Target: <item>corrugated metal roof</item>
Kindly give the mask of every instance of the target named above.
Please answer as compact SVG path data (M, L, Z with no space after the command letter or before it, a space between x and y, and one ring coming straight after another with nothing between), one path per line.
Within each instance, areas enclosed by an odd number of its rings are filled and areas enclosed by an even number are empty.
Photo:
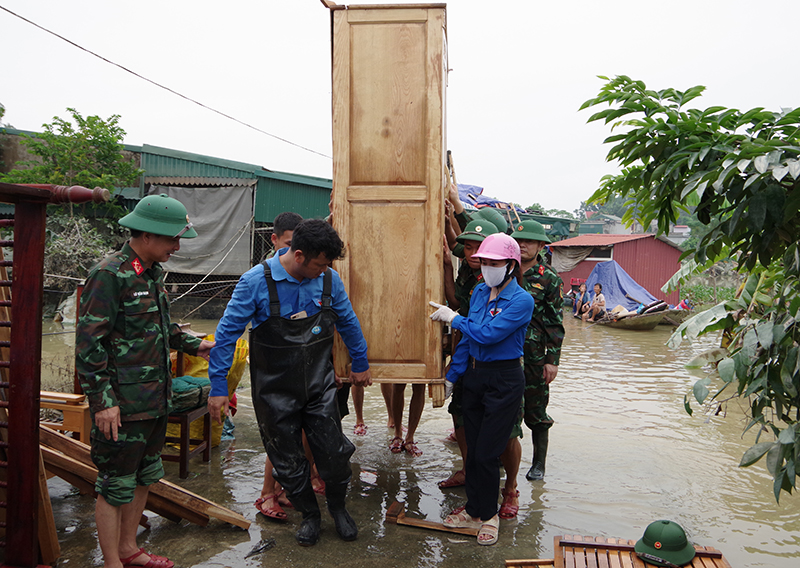
M645 238L653 239L655 235L649 234L623 235L593 234L586 234L553 243L551 246L612 246L617 243Z
M644 239L658 240L667 244L677 249L681 249L677 245L665 237L652 234L631 234L627 235L611 234L585 234L553 243L549 246L591 246L595 247L612 246L619 243Z
M220 178L198 177L162 176L145 176L145 183L160 185L168 185L173 186L177 185L198 186L210 187L233 186L253 186L257 184L258 178Z

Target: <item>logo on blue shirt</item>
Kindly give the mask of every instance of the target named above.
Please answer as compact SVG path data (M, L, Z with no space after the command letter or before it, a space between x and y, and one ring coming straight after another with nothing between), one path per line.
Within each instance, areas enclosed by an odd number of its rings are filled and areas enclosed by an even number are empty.
M311 330L312 334L317 335L321 333L321 327L319 326L314 326Z

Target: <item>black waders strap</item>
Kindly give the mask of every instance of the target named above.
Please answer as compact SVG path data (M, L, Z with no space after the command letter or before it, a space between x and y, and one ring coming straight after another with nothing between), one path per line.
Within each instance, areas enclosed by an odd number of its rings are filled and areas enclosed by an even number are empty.
M270 317L280 317L280 303L276 284L271 274L271 271L265 260L263 263L265 277L268 287L270 302Z
M270 316L280 317L280 303L276 284L271 274L271 270L265 260L262 264L264 268L264 273L268 288L270 300ZM332 273L330 269L325 271L323 283L323 293L321 307L330 309L332 301Z
M332 298L331 294L332 288L332 272L329 268L324 274L322 302L321 307L326 308L331 308Z

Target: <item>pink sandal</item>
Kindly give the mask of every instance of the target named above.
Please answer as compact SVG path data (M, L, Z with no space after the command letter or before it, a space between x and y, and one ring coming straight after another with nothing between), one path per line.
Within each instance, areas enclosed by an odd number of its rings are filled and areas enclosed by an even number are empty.
M363 436L367 434L367 425L364 423L359 423L354 426L354 434L358 436Z

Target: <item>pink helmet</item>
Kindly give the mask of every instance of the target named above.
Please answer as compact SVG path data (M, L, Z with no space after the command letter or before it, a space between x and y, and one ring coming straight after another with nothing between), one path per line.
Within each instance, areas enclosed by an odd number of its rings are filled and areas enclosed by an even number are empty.
M503 233L496 233L487 236L480 245L479 250L472 256L476 258L482 258L492 260L501 260L512 259L516 260L518 264L521 264L521 257L519 245L515 239Z

